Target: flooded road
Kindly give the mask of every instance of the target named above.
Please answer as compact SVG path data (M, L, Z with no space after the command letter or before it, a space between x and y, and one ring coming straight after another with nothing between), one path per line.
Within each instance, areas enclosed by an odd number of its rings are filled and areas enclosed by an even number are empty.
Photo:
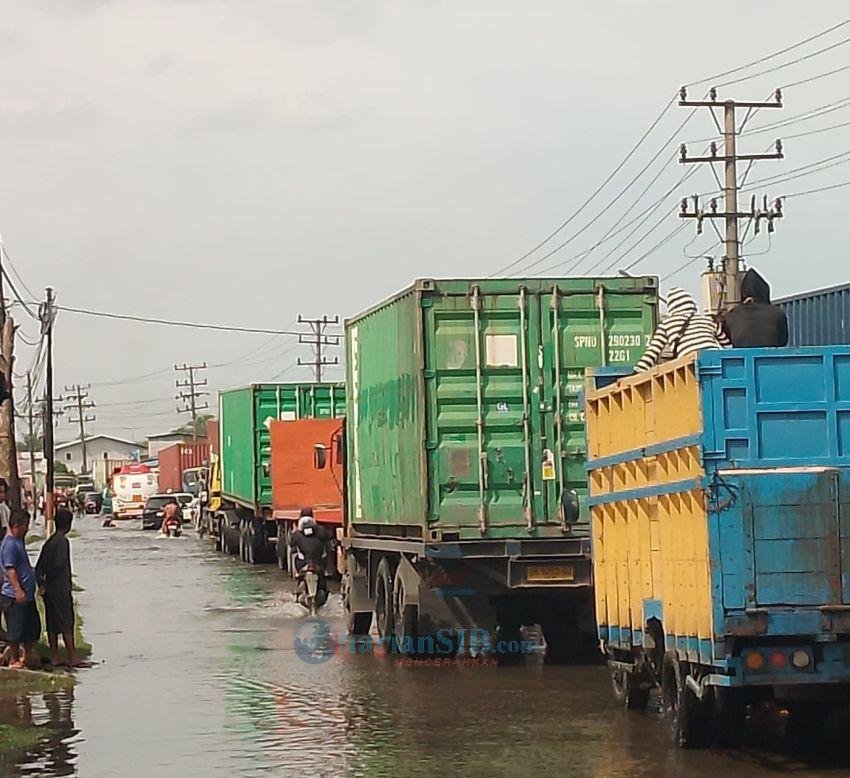
M9 776L254 776L258 775L381 776L456 775L484 776L545 775L608 776L722 774L850 775L850 758L837 769L818 770L789 758L774 744L739 752L679 752L669 747L663 725L652 715L628 714L614 706L603 667L547 667L533 660L521 667L404 667L389 658L350 653L344 646L325 662L305 661L294 648L296 630L304 627L304 612L295 602L291 585L275 567L251 568L221 556L193 536L168 541L130 527L106 530L85 517L75 523L82 536L72 541L85 632L101 664L82 673L75 689L46 693L0 694L0 721L42 724L47 737L41 747L4 769ZM341 608L334 597L322 613L337 635L342 631Z

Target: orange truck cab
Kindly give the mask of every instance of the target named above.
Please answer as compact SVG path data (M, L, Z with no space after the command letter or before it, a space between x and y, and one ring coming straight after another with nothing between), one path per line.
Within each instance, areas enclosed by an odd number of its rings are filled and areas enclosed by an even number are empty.
M270 423L271 451L270 469L272 488L273 517L278 524L277 557L281 570L292 571L289 543L292 533L296 528L301 509L307 507L312 508L314 519L325 528L329 536L335 538L343 520L343 490L345 482L344 458L342 453L343 419L276 420ZM336 542L332 541L333 548L328 548L328 572L336 570ZM322 456L324 467L316 468L316 456Z

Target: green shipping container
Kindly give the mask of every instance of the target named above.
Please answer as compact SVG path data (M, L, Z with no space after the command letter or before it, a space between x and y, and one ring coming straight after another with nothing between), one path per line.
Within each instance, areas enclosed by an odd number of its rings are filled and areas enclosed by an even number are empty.
M357 533L414 537L432 541L458 539L560 537L578 528L567 525L561 505L562 494L571 489L587 498L584 419L579 397L586 367L635 364L643 352L657 320L658 286L656 277L616 278L457 280L419 280L410 288L346 322L349 522ZM586 499L582 499L581 531L586 532Z
M270 440L269 421L279 419L288 420L341 417L345 410L345 385L341 383L299 383L257 384L220 393L221 469L223 498L253 510L258 516L262 509L272 504L270 471Z

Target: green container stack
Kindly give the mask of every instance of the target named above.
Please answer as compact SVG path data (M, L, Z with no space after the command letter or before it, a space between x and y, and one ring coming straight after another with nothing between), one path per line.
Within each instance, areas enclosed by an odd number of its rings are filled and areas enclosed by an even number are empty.
M258 515L262 509L272 505L271 482L269 473L270 453L269 421L279 419L288 420L341 417L345 411L345 385L341 383L291 383L259 384L221 392L220 401L222 497L251 510Z
M361 534L388 534L432 540L453 539L562 537L564 533L586 532L586 511L580 524L567 526L561 504L563 494L571 489L586 497L584 418L579 399L586 367L634 365L651 336L658 316L658 285L656 277L615 278L424 280L346 322L349 523Z

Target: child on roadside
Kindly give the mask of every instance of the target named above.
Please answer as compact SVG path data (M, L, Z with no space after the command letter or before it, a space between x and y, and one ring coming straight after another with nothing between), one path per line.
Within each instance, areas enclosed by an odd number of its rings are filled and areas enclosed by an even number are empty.
M3 580L0 592L6 609L7 631L7 655L10 667L19 669L31 667L34 663L33 645L41 635L41 623L35 600L36 578L24 544L24 539L29 527L29 516L24 510L15 510L10 513L8 531L0 546L0 561L3 571Z
M77 655L74 635L75 617L72 593L72 577L70 555L70 546L67 535L72 526L73 516L68 509L63 508L56 511L55 522L56 531L43 545L35 568L39 591L43 598L45 607L46 627L51 654L52 665L56 666L60 664L58 637L62 636L68 656L68 667L78 667L83 666Z

